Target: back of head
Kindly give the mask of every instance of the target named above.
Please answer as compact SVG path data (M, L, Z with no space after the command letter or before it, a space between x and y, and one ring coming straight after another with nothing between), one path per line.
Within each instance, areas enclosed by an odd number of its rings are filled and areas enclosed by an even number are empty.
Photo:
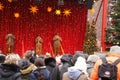
M110 49L110 53L115 53L120 54L120 47L116 45L114 47L113 45Z
M7 54L5 62L3 63L8 64L16 64L17 65L18 64L18 60L20 60L20 58L18 54L12 53L8 55Z
M29 50L25 52L25 57L26 59L30 59L32 56L32 52L33 51Z
M36 58L34 64L36 65L34 66L40 67L45 66L44 60L40 58Z

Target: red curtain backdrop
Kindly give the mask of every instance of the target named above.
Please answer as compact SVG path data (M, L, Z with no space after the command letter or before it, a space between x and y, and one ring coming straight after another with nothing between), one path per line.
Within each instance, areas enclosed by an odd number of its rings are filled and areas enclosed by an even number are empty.
M37 35L40 35L43 39L43 54L47 52L49 52L51 53L53 49L52 40L53 36L58 32L62 39L62 47L65 53L69 53L74 54L74 51L82 50L82 48L84 40L84 36L86 28L87 11L85 5L80 5L75 1L63 0L65 1L63 6L58 6L58 0L41 0L41 2L35 2L38 0L13 0L13 2L8 2L8 0L1 0L1 2L3 5L4 6L3 10L0 11L0 50L2 50L5 54L6 50L6 45L5 36L9 33L10 33L14 34L16 38L15 41L15 47L14 52L20 54L18 55L23 56L23 53L27 50L31 49L35 49L35 39ZM31 13L29 9L33 4L33 6L35 5L37 6L39 10L34 14ZM68 9L72 12L71 13L69 16L65 16L62 12L66 9ZM56 15L54 11L58 9L61 10L61 15ZM20 17L15 19L14 14L16 12L20 14ZM52 9L52 11L51 12L47 12L47 8L49 5Z

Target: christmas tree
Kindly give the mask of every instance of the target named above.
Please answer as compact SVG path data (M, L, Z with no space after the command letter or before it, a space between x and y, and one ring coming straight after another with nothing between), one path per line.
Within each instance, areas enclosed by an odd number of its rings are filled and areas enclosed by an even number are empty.
M113 0L112 2L109 3L111 4L110 9L111 11L109 12L109 17L108 17L108 26L107 26L106 41L107 43L112 43L114 45L114 44L116 45L117 44L117 45L120 45L120 0L115 1ZM114 1L114 2L113 1Z
M93 53L97 51L97 47L96 34L94 22L90 23L89 21L87 24L86 30L85 39L83 47L83 52L89 54L95 54Z

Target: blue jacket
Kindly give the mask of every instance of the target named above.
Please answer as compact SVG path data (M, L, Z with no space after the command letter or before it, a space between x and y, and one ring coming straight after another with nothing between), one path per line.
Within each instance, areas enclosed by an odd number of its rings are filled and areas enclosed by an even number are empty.
M45 68L40 68L42 69L37 69L33 71L30 75L30 76L29 80L40 80L38 78L40 74L43 74L45 79L43 80L51 80L50 72Z

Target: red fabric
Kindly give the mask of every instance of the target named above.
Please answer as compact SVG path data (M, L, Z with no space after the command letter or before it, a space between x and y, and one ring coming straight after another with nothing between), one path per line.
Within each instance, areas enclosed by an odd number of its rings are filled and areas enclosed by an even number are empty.
M82 50L83 43L86 26L87 13L86 6L84 5L82 6L77 3L78 2L73 2L66 0L64 6L58 6L57 4L58 0L43 0L43 1L39 3L35 3L35 0L31 1L31 2L27 0L15 0L14 2L10 3L6 1L2 0L1 3L3 3L4 7L5 8L1 11L0 12L0 50L2 50L5 54L6 50L6 44L5 37L9 32L14 34L16 38L15 41L15 53L17 53L21 56L23 56L23 53L27 50L31 49L35 49L35 39L39 34L43 39L43 53L49 52L52 53L53 51L53 44L52 40L53 36L58 32L62 39L62 47L65 53L69 53L73 54L75 50ZM71 12L70 16L66 16L62 13L59 16L55 14L55 10L58 9L60 9L63 13L64 9L70 9L71 11ZM38 9L38 13L33 15L30 11L30 9L29 11L30 5L37 5L39 10ZM15 18L13 14L16 12L20 13L20 17L19 18ZM52 7L52 11L51 12L47 12L47 8L48 6Z

